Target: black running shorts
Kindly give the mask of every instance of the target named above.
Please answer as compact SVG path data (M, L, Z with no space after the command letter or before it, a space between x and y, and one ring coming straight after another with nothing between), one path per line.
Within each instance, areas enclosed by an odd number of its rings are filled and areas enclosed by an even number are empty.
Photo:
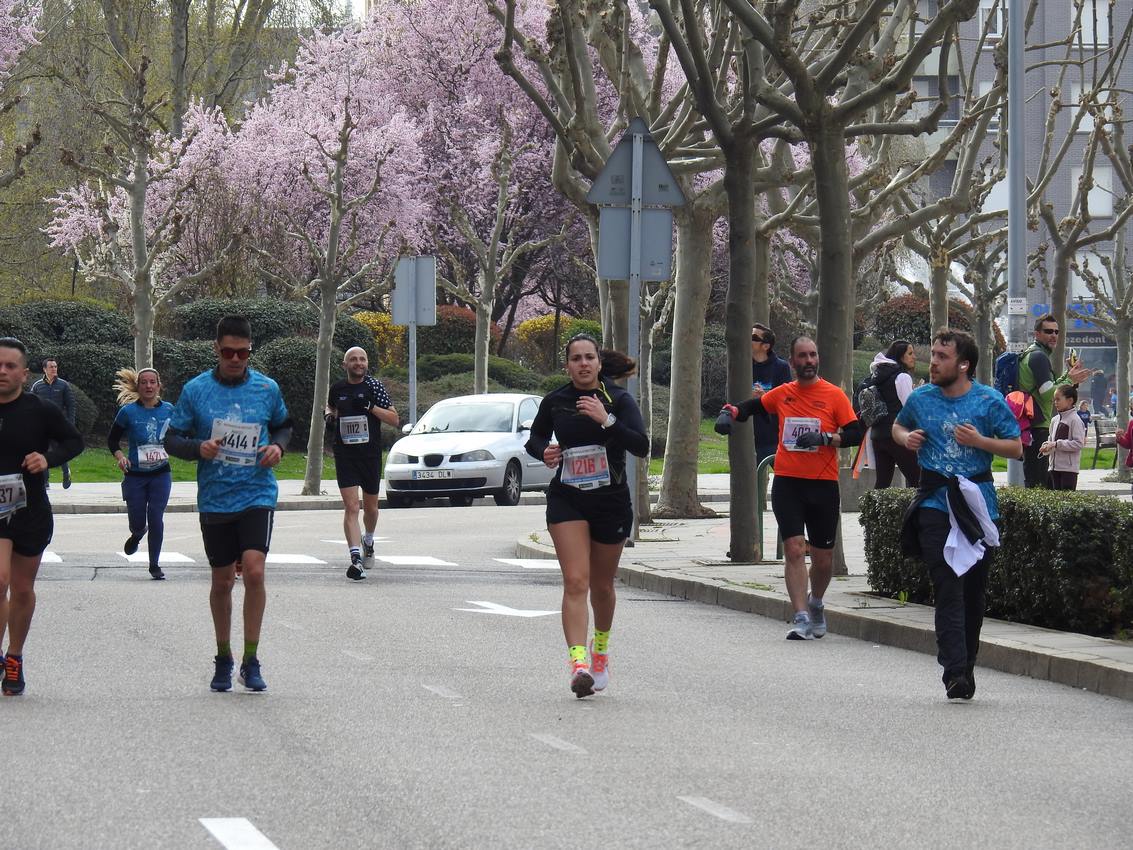
M821 549L834 549L840 507L838 481L805 479L775 475L773 480L771 501L778 528L783 539L805 535L812 548Z
M336 478L339 489L346 489L360 486L365 494L372 495L378 495L381 476L381 455L368 457L343 455L335 453L335 460Z
M13 552L24 557L35 557L41 555L49 544L53 536L53 515L49 505L29 506L17 511L8 520L0 520L0 539L11 539Z
M254 508L231 515L231 519L219 519L220 515L210 514L208 522L201 516L201 526L205 552L211 567L217 568L230 566L240 559L245 551L257 551L268 554L273 525L274 511L267 508Z
M604 544L618 544L627 539L632 532L633 514L628 488L623 487L604 491L583 491L564 485L552 485L547 494L546 518L548 526L568 521L584 521L588 523L592 541Z

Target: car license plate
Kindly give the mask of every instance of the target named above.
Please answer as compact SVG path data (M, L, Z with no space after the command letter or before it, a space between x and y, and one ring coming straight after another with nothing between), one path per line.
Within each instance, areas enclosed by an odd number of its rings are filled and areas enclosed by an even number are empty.
M453 477L453 470L415 470L412 477L416 480L439 479L448 479Z

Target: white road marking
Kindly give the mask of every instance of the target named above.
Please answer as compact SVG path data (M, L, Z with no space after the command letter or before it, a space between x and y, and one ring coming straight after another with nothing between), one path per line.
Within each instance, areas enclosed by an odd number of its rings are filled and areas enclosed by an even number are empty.
M348 545L346 540L342 539L321 539L320 542L344 546ZM373 539L375 543L388 541L390 538L379 536L375 536Z
M277 620L273 618L272 622L286 629L293 631L303 631L302 627L296 624L283 620Z
M423 684L422 687L429 691L434 693L439 696L448 699L461 699L462 695L442 685L435 685Z
M170 564L192 564L197 562L193 559L181 553L175 552L163 551L160 556L159 563L167 565ZM149 559L148 552L143 549L131 555L126 555L120 551L118 554L132 564L149 564Z
M199 821L226 850L279 850L263 833L258 830L246 818L200 818Z
M41 558L41 563L62 563L62 558L56 553L49 551L43 551Z
M269 553L266 558L266 563L279 564L302 564L325 565L327 562L307 555L297 554L279 554Z
M479 613L496 614L526 618L532 618L559 613L558 611L528 610L515 609L495 603L483 601L473 601L469 600L467 604L482 606L478 608L456 608L452 610Z
M753 823L750 818L708 798L699 796L679 796L676 798L720 819L733 823L748 824Z
M377 555L375 559L399 566L412 566L416 565L427 566L457 566L457 564L430 556L387 556Z
M530 737L556 749L567 752L586 754L586 750L583 748L550 734L542 733L529 733Z
M496 561L507 564L521 567L525 569L536 569L559 570L560 566L557 560L553 559L510 558L509 558L495 558Z
M342 654L348 657L361 662L369 662L374 661L372 657L367 655L343 649L344 650L340 650Z

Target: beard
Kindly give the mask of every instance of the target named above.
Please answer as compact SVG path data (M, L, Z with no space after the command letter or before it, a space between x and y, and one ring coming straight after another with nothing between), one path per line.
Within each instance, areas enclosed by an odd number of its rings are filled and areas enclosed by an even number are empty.
M949 373L938 372L934 373L930 373L930 377L931 383L942 388L947 388L956 382L959 377L959 371L955 370Z
M797 368L796 372L797 376L804 379L810 379L817 376L818 368L817 366L808 365Z

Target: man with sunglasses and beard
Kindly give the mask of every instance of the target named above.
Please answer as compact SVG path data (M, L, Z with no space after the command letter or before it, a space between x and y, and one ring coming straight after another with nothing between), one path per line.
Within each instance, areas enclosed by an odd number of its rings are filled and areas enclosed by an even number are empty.
M229 691L232 686L233 659L231 647L232 598L237 562L241 562L245 590L243 606L244 644L239 680L249 691L266 691L257 652L266 600L264 572L279 489L272 469L280 462L291 435L291 421L277 382L247 366L252 347L250 322L243 316L225 316L218 324L214 347L219 365L184 384L164 441L168 454L197 462L198 506L205 550L212 570L210 604L217 644L212 691Z

